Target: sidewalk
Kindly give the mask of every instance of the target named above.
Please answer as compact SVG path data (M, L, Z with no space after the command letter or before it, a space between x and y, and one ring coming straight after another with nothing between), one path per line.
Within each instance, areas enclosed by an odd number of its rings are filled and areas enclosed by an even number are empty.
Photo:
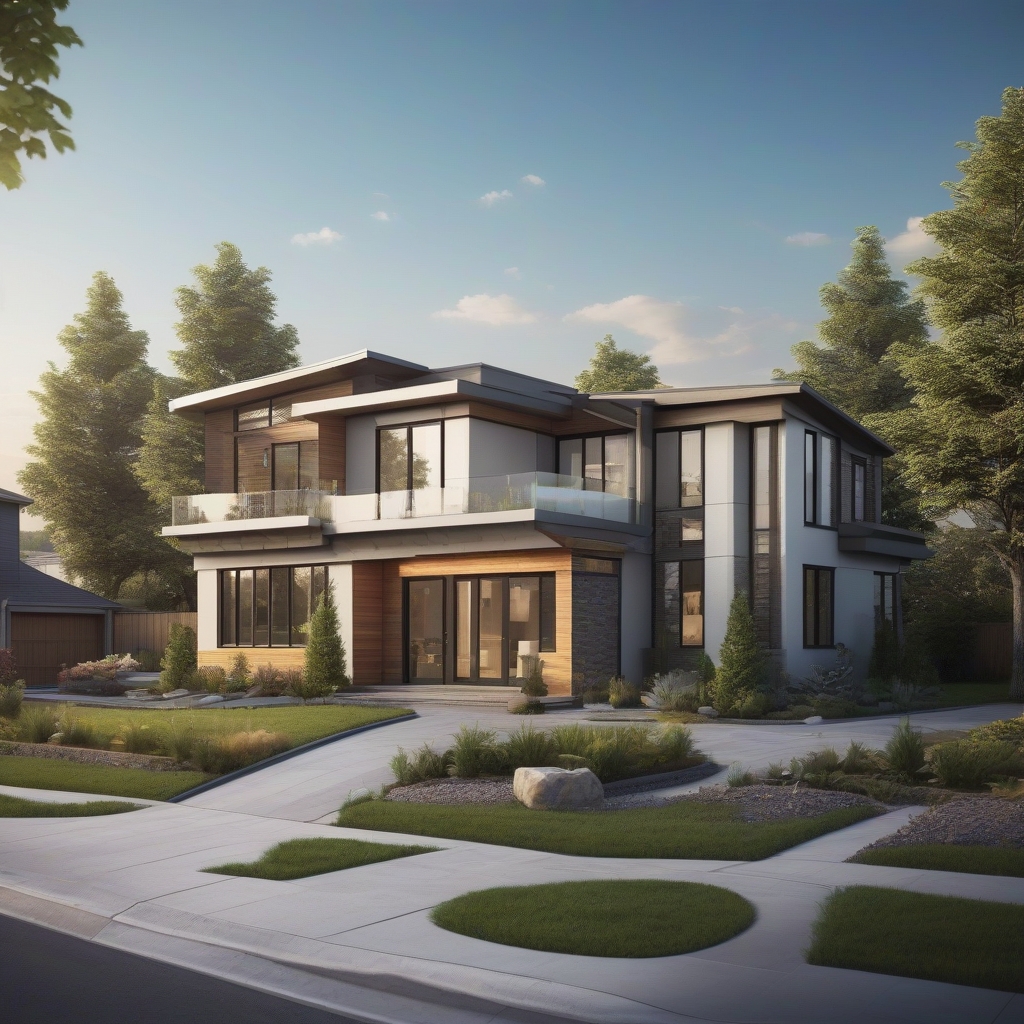
M836 885L858 883L1024 903L1024 880L844 864L850 853L903 824L916 809L901 809L756 863L570 857L473 843L370 833L200 806L163 804L107 819L7 819L0 842L0 910L90 935L95 940L374 1020L417 1021L569 1020L631 1024L696 1021L777 1022L980 1022L1008 1024L1024 1014L1024 996L805 965L802 954L819 901ZM759 920L745 933L710 950L649 960L604 959L543 953L482 942L436 929L427 915L434 904L469 890L501 884L616 877L700 880L731 888L756 904ZM249 860L287 837L347 836L391 842L409 841L442 847L432 853L289 882L217 876L200 869L230 860ZM4 787L4 792L41 798L40 793ZM81 799L81 795L47 794L48 799Z

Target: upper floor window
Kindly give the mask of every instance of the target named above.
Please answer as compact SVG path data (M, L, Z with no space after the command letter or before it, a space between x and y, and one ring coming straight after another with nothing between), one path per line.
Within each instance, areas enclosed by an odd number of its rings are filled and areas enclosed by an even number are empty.
M436 422L423 424L383 428L378 431L378 492L385 492L419 490L427 488L440 488L444 485L442 460L443 442L443 423Z
M676 508L699 507L703 505L703 432L701 428L686 430L674 430L660 431L655 434L655 503L658 510Z
M805 524L832 526L835 521L835 499L836 439L829 435L807 429L805 433L804 503L805 507Z
M582 479L584 488L616 494L624 497L629 496L633 477L631 436L628 432L593 436L560 439L558 449L558 474Z
M292 402L288 400L266 400L239 407L236 411L237 431L243 431L259 429L290 422L292 418Z
M866 473L867 469L865 460L853 458L851 462L851 498L850 507L853 521L865 521L865 514Z

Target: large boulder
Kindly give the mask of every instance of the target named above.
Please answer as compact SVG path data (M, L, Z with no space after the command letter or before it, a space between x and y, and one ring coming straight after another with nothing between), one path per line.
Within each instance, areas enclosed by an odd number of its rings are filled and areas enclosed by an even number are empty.
M573 770L551 767L525 767L516 769L513 782L513 791L516 799L531 809L575 810L603 808L604 800L603 785L590 768L578 768Z

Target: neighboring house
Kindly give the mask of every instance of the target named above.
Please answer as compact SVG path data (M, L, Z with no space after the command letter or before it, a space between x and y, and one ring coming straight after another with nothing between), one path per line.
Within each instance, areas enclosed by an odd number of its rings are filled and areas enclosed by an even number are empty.
M814 663L830 663L836 641L851 647L861 673L866 667L877 622L884 616L898 625L900 568L929 555L922 535L881 525L881 462L893 450L804 384L737 386L596 395L483 364L436 370L364 350L347 356L174 400L172 411L205 418L207 494L175 498L172 525L163 531L193 553L198 576L199 663L227 665L241 649L253 664L300 665L310 612L328 580L334 585L353 682L507 683L523 673L523 655L538 655L552 694L575 692L620 673L637 682L656 669L694 664L704 650L716 663L735 589L747 590L759 636L782 669L802 677Z
M19 560L20 509L32 503L32 499L0 488L0 646L13 649L20 676L31 686L55 686L61 666L101 658L112 650L113 611L119 607L116 603L65 582L28 565Z
M57 552L35 551L24 552L21 559L24 563L46 575L65 582L70 582L64 569L61 556Z

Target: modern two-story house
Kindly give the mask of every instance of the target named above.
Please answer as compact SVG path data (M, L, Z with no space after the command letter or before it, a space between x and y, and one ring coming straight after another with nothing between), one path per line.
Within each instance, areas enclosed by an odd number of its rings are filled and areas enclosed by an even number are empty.
M738 587L748 594L760 639L782 669L797 677L830 660L837 641L851 648L861 672L866 668L876 625L884 616L898 626L901 568L930 554L921 535L881 524L881 471L889 446L804 384L735 386L587 395L568 387L483 364L434 369L374 352L362 352L177 399L171 411L205 420L207 493L174 499L172 524L163 530L193 554L198 575L200 664L228 665L239 649L255 664L301 665L311 611L326 585L334 588L353 683L509 684L524 673L523 656L539 656L551 694L574 693L619 674L638 682L653 671L694 664L702 651L717 662L730 603Z

